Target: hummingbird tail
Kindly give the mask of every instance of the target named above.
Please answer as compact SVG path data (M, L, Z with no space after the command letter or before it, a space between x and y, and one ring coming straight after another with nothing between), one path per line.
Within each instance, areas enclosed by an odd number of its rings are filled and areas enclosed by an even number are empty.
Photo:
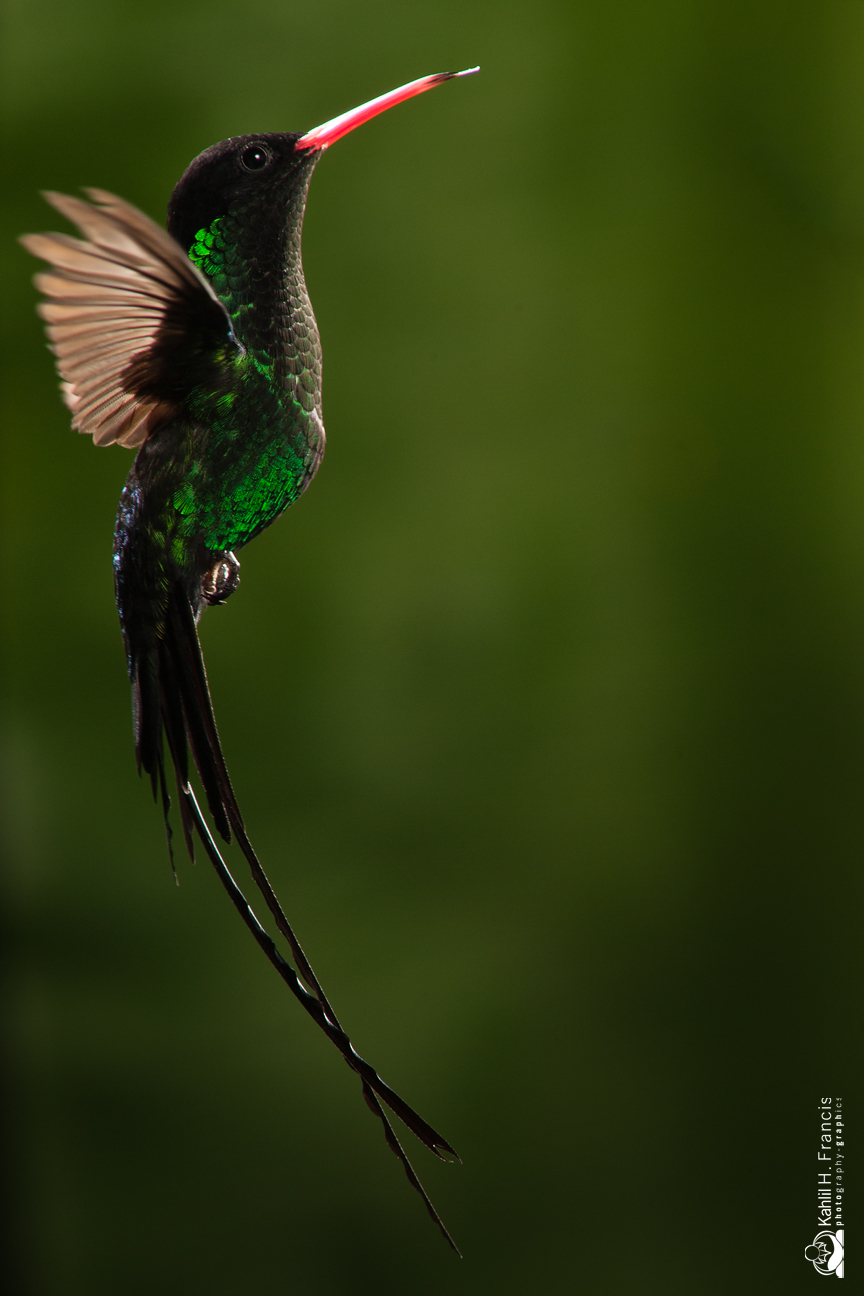
M425 1190L398 1139L379 1101L376 1090L384 1090L421 1124L426 1125L380 1079L371 1067L356 1054L347 1036L338 1023L325 1009L320 999L305 988L293 967L285 960L275 943L260 923L227 867L200 810L191 786L187 785L181 793L201 841L229 897L258 944L297 1000L342 1053L350 1068L360 1075L364 1098L370 1109L382 1123L387 1144L401 1162L410 1183L420 1195L430 1216L451 1248L461 1257L461 1253ZM370 1074L378 1084L374 1087L369 1078ZM433 1148L437 1155L442 1156L438 1148ZM395 1110L391 1101L384 1099Z
M168 592L163 633L150 660L139 664L133 682L139 766L150 775L154 791L161 790L170 850L169 804L162 751L163 728L174 767L183 835L187 851L194 861L194 834L198 837L234 905L266 956L298 1000L361 1080L365 1102L382 1123L385 1139L449 1245L459 1251L420 1182L383 1109L383 1102L440 1160L460 1160L452 1146L381 1079L376 1070L357 1053L331 1005L292 928L250 842L229 777L218 734L194 614L182 582L175 579ZM280 933L288 944L296 969L284 957L260 923L227 868L198 805L189 780L188 753L190 749L217 831L229 843L233 834Z

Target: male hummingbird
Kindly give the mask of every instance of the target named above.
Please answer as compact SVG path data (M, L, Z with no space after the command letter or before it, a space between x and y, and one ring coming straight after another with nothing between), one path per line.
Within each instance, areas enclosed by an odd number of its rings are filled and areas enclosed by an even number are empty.
M172 759L185 844L191 858L196 833L246 925L289 988L360 1078L364 1099L382 1124L386 1139L446 1240L456 1248L395 1135L385 1105L441 1159L458 1158L452 1146L403 1101L356 1052L321 987L250 844L221 749L196 627L204 606L223 603L239 585L237 551L267 527L308 487L324 454L325 436L321 413L321 346L301 267L301 232L309 179L324 150L345 134L395 104L469 71L424 76L305 133L257 134L231 138L204 150L186 169L169 201L167 232L125 201L97 188L85 190L91 201L49 192L45 198L79 229L82 239L56 233L24 236L23 246L53 267L35 278L45 300L40 305L74 427L100 445L139 447L120 499L114 538L115 589L132 689L136 758L162 799L170 850L169 799L163 756L163 733ZM226 842L234 836L294 961L287 960L258 921L223 860L189 783L190 750L215 827Z

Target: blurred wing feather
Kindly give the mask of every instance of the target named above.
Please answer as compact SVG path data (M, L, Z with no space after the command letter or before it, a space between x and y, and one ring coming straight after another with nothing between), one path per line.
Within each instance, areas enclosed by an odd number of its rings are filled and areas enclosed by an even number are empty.
M92 204L73 196L46 192L47 202L78 227L83 239L60 233L28 234L20 240L27 250L53 267L35 277L36 286L45 298L38 307L56 358L64 400L73 415L72 425L99 445L137 446L182 411L184 395L201 375L201 357L211 355L214 365L227 344L237 346L225 308L179 244L142 212L104 190L88 189ZM187 364L189 355L195 355L196 364Z

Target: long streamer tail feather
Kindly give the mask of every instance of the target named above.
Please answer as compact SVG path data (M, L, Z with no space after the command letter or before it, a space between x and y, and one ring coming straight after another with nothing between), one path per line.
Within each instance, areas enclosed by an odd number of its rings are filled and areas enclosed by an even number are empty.
M150 775L155 794L161 790L170 850L171 830L168 820L168 797L162 751L163 731L174 766L184 844L194 860L194 835L199 839L230 898L262 950L297 999L361 1080L365 1103L381 1122L387 1145L402 1164L406 1174L446 1241L459 1254L458 1249L425 1191L381 1106L385 1104L429 1150L442 1160L460 1160L454 1148L379 1077L377 1071L356 1052L310 964L251 845L232 786L219 739L193 609L180 579L169 587L162 634L149 658L139 660L133 680L135 698L136 746L140 768ZM227 843L234 836L281 935L285 939L296 967L287 961L255 915L224 862L191 788L188 756L190 751L217 831Z
M387 1145L400 1161L411 1184L420 1195L430 1216L451 1248L461 1256L459 1249L440 1217L394 1132L369 1078L370 1073L392 1097L397 1097L379 1079L373 1069L356 1054L344 1032L331 1021L317 996L306 990L293 967L285 960L272 939L260 923L224 862L200 809L191 787L187 786L183 793L200 839L222 883L243 920L264 953L298 1001L340 1050L351 1068L360 1074L365 1102L382 1123ZM410 1112L410 1108L399 1100L399 1105ZM450 1147L441 1139L442 1146Z

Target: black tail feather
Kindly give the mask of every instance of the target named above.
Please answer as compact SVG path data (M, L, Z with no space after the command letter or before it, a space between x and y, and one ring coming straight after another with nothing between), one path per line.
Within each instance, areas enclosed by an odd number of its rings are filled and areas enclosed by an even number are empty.
M207 793L209 806L224 838L230 841L230 828L234 831L238 844L248 863L253 876L281 933L288 943L301 975L320 1000L335 1024L339 1024L249 840L227 769L217 731L202 654L192 611L182 587L177 585L170 605L164 651L171 654L162 674L169 672L172 660L182 663L175 680L183 691L183 712L186 722L186 732L198 772Z
M386 1141L388 1146L401 1162L411 1185L420 1195L430 1216L453 1251L461 1258L461 1252L445 1225L424 1188L400 1142L377 1097L366 1080L362 1080L363 1094L368 1107L382 1122Z
M137 660L132 679L133 721L136 756L139 774L144 770L149 774L154 798L156 800L158 789L158 772L162 756L162 728L158 664L151 654L144 654Z
M169 679L175 697L181 704L186 734L217 830L226 842L231 841L230 809L237 806L221 749L194 620L188 599L180 583L176 582L170 591L163 637L159 647L159 673L163 688ZM185 745L184 741L184 782L188 782L185 766Z
M182 702L176 679L171 671L163 671L161 681L162 716L169 748L175 772L179 809L186 848L191 861L195 863L194 846L194 824L183 792L188 784L188 752Z
M178 580L169 591L163 634L153 661L142 662L135 675L136 739L140 766L150 773L154 788L161 786L167 826L168 801L162 754L163 725L176 774L179 808L186 847L194 861L193 832L198 836L231 899L255 939L296 998L339 1051L349 1067L360 1077L367 1106L382 1122L387 1145L400 1160L413 1187L420 1193L430 1214L450 1246L460 1254L418 1178L381 1105L382 1101L439 1159L460 1159L453 1148L382 1080L373 1067L357 1054L320 984L251 845L229 777L218 734L193 612L182 584ZM188 749L192 754L217 831L229 842L232 831L279 930L288 945L297 970L287 962L256 917L227 868L204 819L189 782Z
M179 880L176 868L173 846L173 832L170 821L170 796L168 792L165 773L163 753L161 747L158 756L158 778L161 795L164 823L170 862L175 884L179 886Z

